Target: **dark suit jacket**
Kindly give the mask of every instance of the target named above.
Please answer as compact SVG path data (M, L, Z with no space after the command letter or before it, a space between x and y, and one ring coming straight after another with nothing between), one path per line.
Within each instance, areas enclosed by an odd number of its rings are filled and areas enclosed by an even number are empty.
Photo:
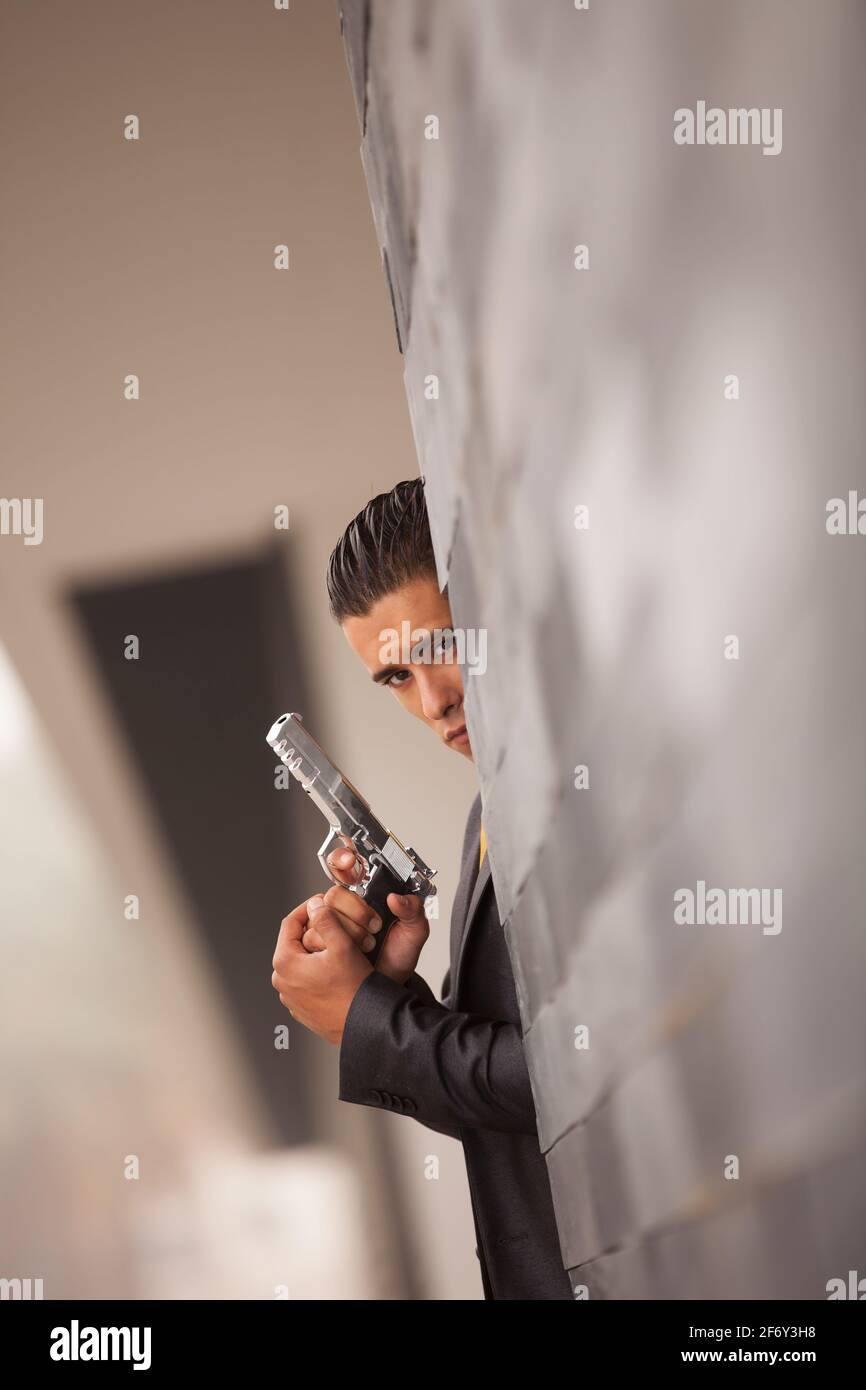
M485 1299L573 1299L571 1284L562 1262L546 1164L539 1148L535 1108L522 1042L522 1031L509 955L496 904L488 855L479 873L481 798L478 794L470 811L464 840L461 874L452 912L450 966L442 986L443 1003L439 1003L425 981L414 973L403 987L375 970L363 980L351 1003L339 1051L340 1099L408 1114L430 1128L459 1139L463 1143Z

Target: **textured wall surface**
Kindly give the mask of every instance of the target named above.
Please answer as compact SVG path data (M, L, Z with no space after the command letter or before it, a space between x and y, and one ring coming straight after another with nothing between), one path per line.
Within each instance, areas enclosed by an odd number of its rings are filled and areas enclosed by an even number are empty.
M468 719L481 784L497 898L515 971L542 1140L553 1184L563 1255L578 1297L827 1298L829 1281L866 1268L866 860L863 831L866 535L856 533L858 500L866 496L863 293L866 10L854 1L593 0L580 10L567 0L342 0L343 33L362 133L362 156L404 363L406 389L443 582L447 579L457 625L487 630L487 671L466 677ZM675 111L765 109L760 141L677 144ZM675 894L703 883L741 913L738 921L677 922ZM842 498L855 534L831 534L827 503ZM764 916L748 915L735 891L766 889Z

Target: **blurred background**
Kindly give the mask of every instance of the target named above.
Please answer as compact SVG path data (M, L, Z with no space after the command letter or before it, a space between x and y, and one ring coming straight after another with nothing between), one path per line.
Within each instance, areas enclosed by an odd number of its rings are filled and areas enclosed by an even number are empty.
M2 182L10 199L2 235L6 354L2 496L44 498L44 542L0 537L0 950L0 1277L44 1279L44 1297L303 1298L482 1297L460 1144L400 1118L337 1101L337 1050L294 1023L271 988L272 957L282 915L326 882L315 856L327 826L297 785L277 792L265 733L278 712L296 709L385 821L439 869L440 910L420 968L437 994L448 963L447 926L474 775L368 680L326 609L325 563L344 526L371 496L418 472L386 289L361 166L353 95L334 5L295 0L289 13L228 0L143 6L122 2L3 7ZM140 141L122 138L127 114L140 116ZM290 246L290 270L274 269L274 246ZM139 375L140 400L124 400L124 378ZM128 634L140 638L139 660L124 659ZM289 508L289 530L274 529L277 507ZM289 1025L289 1050L274 1047L280 1026Z

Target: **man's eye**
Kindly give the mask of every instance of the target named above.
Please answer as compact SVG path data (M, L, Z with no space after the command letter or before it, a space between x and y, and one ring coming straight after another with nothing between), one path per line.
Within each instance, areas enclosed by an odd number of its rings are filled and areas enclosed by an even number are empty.
M452 629L443 629L435 646L435 652L437 656L449 656L455 644L455 635Z
M397 681L398 677L408 677L410 673L406 670L393 672L385 681L384 683L389 689L396 680L398 688L399 687L406 683L403 681Z

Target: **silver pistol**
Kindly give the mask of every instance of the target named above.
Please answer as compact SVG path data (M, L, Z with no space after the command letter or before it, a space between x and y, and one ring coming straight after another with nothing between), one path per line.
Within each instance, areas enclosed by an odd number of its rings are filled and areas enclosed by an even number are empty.
M344 885L364 899L382 919L382 929L375 935L376 945L366 956L375 966L389 928L396 918L387 905L388 893L415 894L423 900L437 893L432 881L437 871L428 867L411 846L406 846L377 819L364 798L331 761L303 724L300 714L286 713L279 717L266 735L266 741L322 812L329 824L329 832L318 852L318 859L327 877L338 884L327 863L328 853L343 844L342 837L350 838L364 874L356 885Z

